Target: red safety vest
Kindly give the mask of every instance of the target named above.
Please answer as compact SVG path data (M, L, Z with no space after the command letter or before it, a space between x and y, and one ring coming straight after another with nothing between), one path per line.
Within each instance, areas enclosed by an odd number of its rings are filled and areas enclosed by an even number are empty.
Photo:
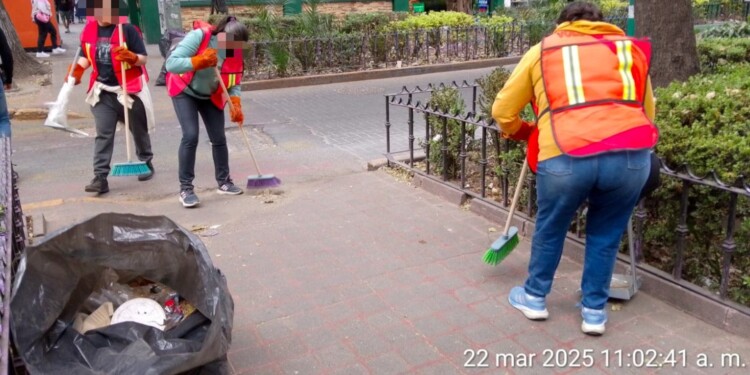
M647 85L649 64L651 56L651 46L649 40L632 38L622 35L588 35L570 31L559 31L543 39L541 57L542 78L549 103L550 120L555 142L563 153L577 158L613 151L647 149L653 147L658 142L658 130L645 113L643 102Z
M237 53L232 57L228 57L223 61L221 69L221 77L227 89L227 90L241 83L242 76L244 69L244 60L241 53ZM190 84L195 74L195 70L180 74L174 73L167 73L166 77L168 94L172 97L176 96L183 92ZM193 26L194 29L200 29L203 33L203 39L195 55L199 55L208 48L212 33L213 27L209 24L203 21L194 21ZM211 101L220 109L224 108L228 99L223 94L220 86L211 96Z
M99 24L94 20L92 20L85 25L81 35L81 47L86 57L89 61L93 69L90 79L88 91L91 90L99 74L96 62L97 54L97 47ZM144 67L130 66L125 62L126 71L127 89L128 93L139 93L143 88L143 81L140 77L145 74L146 81L149 79ZM116 60L114 52L111 55L114 71L119 84L122 88L122 69L121 62ZM119 45L119 27L116 27L110 39L112 52ZM125 44L127 47L127 40Z

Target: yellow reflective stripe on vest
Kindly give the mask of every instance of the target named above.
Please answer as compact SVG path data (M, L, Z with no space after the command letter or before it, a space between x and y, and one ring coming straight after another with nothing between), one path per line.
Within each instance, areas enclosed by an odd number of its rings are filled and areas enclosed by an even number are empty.
M623 100L636 100L635 90L635 83L632 72L633 65L632 46L632 41L618 41L616 42L618 61L619 59L619 71L622 77L623 83Z
M578 46L573 45L571 46L566 46L562 48L564 71L564 73L567 89L569 105L573 105L585 103L586 99L585 98L581 76Z
M92 47L90 43L84 43L84 51L88 60L93 63L94 60L92 59L91 54L91 47Z

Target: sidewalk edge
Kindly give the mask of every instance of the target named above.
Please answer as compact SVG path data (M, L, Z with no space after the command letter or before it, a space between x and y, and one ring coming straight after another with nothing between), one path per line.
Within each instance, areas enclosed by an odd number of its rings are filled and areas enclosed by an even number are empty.
M515 64L520 61L521 56L507 57L462 62L398 68L391 68L363 71L295 77L271 79L267 80L247 81L241 83L242 91L253 91L286 88L368 80L391 78L434 73L495 67Z

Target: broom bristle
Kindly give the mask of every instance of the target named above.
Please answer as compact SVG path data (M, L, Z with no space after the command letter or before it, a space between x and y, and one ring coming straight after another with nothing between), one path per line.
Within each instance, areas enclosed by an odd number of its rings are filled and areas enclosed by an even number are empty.
M122 163L114 164L111 171L110 175L114 177L131 176L137 176L144 175L150 173L150 170L145 162L133 162L131 163Z
M483 258L484 262L489 265L497 265L509 255L520 242L517 231L509 236L502 236L488 249Z
M247 180L247 189L259 189L278 187L281 183L280 179L277 178L273 175L263 175L257 176L249 176Z

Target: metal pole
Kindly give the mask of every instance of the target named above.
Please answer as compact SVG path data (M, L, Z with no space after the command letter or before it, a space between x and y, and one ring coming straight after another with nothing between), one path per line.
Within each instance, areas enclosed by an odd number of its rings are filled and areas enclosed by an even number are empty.
M635 36L635 0L629 0L628 12L627 27L627 35L630 36Z

